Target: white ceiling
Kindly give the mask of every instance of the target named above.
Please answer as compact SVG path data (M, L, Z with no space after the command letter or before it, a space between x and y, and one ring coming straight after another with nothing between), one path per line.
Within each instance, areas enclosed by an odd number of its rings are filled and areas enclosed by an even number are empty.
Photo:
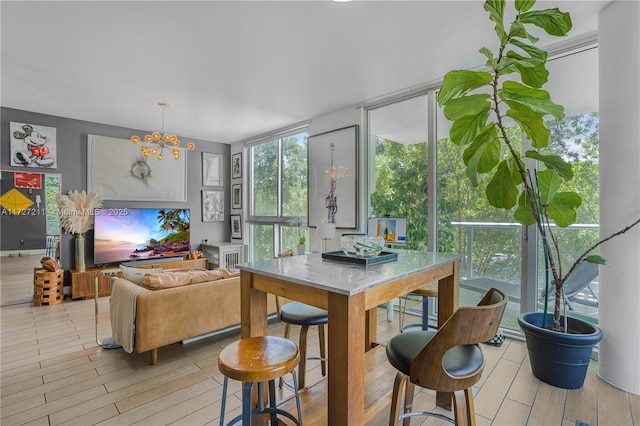
M484 61L478 51L481 46L495 47L492 23L487 18L482 1L385 1L365 0L342 3L330 1L127 1L1 1L1 106L142 130L159 130L161 123L160 101L170 104L165 114L165 130L189 138L231 143L440 79L449 69L476 67ZM610 1L539 1L537 7L558 7L571 13L573 21L572 39L597 32L598 13ZM559 42L540 33L542 47Z

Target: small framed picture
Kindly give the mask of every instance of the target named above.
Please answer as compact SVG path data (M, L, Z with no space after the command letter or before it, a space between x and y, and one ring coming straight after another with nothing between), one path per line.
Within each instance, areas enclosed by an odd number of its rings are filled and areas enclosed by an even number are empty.
M232 208L235 209L241 209L242 207L242 184L235 184L233 185L232 186Z
M237 153L232 155L232 178L241 178L242 176L242 153Z
M224 186L223 173L223 154L215 154L202 152L202 172L203 186Z
M202 191L202 222L209 222L224 221L224 191Z
M242 232L241 215L237 214L239 215L231 215L231 238L234 239L241 239L242 237Z

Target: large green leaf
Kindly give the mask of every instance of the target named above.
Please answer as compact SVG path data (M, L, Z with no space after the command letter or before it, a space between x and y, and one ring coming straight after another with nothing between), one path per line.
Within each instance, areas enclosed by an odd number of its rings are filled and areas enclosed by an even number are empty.
M463 153L463 162L467 165L466 174L471 181L473 186L477 186L478 183L477 178L477 173L486 173L492 170L498 164L500 157L500 141L497 137L497 129L494 123L489 123L485 129L478 135L472 144L467 147Z
M525 12L532 8L536 1L537 0L516 0L515 3L515 7L518 12Z
M504 102L511 108L506 113L506 115L516 120L532 142L532 145L536 148L546 147L549 142L550 133L549 129L545 126L542 114L534 112L533 110L520 103L508 100Z
M543 204L547 204L551 202L554 198L560 187L562 183L562 180L556 171L551 169L547 169L538 173L537 176L538 187L540 194L540 199Z
M533 150L525 151L525 157L534 159L543 162L547 168L553 169L557 171L562 178L568 181L573 178L572 165L563 160L560 156L552 154L548 155L543 155L538 152Z
M437 97L438 104L442 106L447 104L450 99L459 97L464 95L470 91L479 88L492 82L492 76L490 73L481 71L459 70L454 70L448 72L445 76L440 90Z
M535 111L540 113L553 115L556 119L561 120L564 116L564 108L560 105L553 103L548 92L540 89L528 87L520 83L513 81L504 81L502 88L499 92L499 96L504 100L510 99L521 103Z
M572 28L571 16L566 12L562 12L557 8L552 9L538 10L524 12L519 15L519 20L524 23L532 24L545 30L548 34L558 36L565 36Z
M485 193L489 202L493 207L506 209L507 210L511 209L516 203L519 191L512 178L512 173L506 161L502 160L499 164L495 173L487 186Z
M585 257L585 261L596 264L603 265L608 265L608 260L598 255L590 255Z
M486 56L488 60L487 59L486 65L492 69L495 69L497 66L496 59L493 54L493 52L489 49L485 47L484 47L479 50L479 52Z
M531 58L539 60L543 62L547 60L548 55L547 52L532 45L513 39L510 43L526 52Z
M444 108L443 112L446 118L451 121L456 121L464 117L478 115L492 106L488 100L489 94L477 94L475 95L470 95L448 100Z
M543 86L548 80L549 73L546 68L545 63L540 63L533 67L524 67L520 64L515 65L520 72L521 76L523 82L528 85L535 88L539 88Z
M502 44L505 44L507 39L507 35L504 29L503 17L504 13L505 4L505 0L486 0L484 5L484 9L489 12L489 16L492 21L495 22L495 31Z
M509 32L509 38L516 37L522 38L526 38L527 34L524 24L518 21L513 21L510 27Z
M536 220L531 207L527 194L524 191L520 194L518 202L518 206L514 213L514 219L519 223L526 226L536 223Z
M577 215L576 209L581 205L582 201L581 197L575 192L558 192L553 199L547 206L548 216L560 227L567 227L575 222Z
M486 125L491 110L488 108L476 115L463 117L453 123L450 132L450 139L458 145L467 145L473 141Z

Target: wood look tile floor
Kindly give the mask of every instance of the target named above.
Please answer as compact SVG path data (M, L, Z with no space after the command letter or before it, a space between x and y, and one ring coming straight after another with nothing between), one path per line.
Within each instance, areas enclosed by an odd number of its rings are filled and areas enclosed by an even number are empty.
M222 390L222 377L217 368L217 355L225 345L239 338L238 330L185 345L176 344L160 348L158 365L149 365L149 354L127 354L122 349L106 350L96 344L94 332L94 301L66 301L61 305L36 307L26 304L1 307L0 418L1 426L24 425L218 425ZM486 362L485 374L475 388L475 411L478 425L575 425L577 420L593 425L640 425L640 397L620 390L599 379L593 361L583 389L570 391L555 388L540 382L531 375L524 342L507 339L501 347L483 346ZM385 309L379 309L379 341L384 342L397 333L397 319L387 323ZM240 385L232 381L227 406L228 420L240 412ZM100 298L100 337L111 336L107 298ZM422 390L415 397L414 408L430 410L435 406L434 392ZM319 361L309 361L307 379L310 384L320 379ZM437 425L443 422L434 418L413 418L411 425ZM388 408L370 421L371 426L387 424ZM316 330L309 334L309 354L318 353ZM282 335L284 325L272 322L269 334ZM285 397L291 394L285 389L280 395Z

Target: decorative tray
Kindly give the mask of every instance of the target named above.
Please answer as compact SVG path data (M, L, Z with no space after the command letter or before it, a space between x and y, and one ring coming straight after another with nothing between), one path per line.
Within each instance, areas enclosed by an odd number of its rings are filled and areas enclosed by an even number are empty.
M394 261L398 260L397 259L397 253L393 252L388 252L382 251L379 255L371 257L366 257L347 256L342 250L336 251L326 252L322 253L322 258L325 259L338 261L357 264L366 265L370 265Z

